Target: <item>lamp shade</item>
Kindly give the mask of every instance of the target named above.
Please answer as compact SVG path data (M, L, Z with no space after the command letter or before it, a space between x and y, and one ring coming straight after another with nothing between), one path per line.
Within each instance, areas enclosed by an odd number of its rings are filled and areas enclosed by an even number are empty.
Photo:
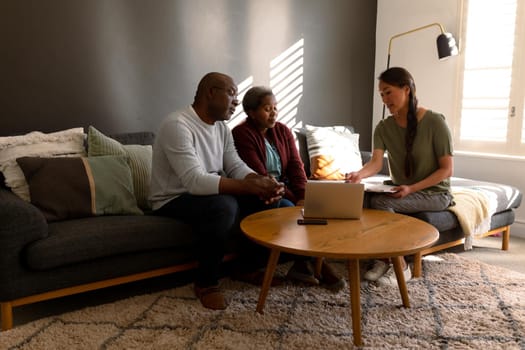
M441 33L437 38L437 44L438 56L440 60L446 59L451 56L456 56L458 53L458 49L454 37L449 33Z

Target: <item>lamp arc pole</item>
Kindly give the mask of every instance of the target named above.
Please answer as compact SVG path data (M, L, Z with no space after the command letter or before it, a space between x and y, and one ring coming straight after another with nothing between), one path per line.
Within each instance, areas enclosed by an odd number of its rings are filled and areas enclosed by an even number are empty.
M387 60L387 66L386 70L390 68L390 64L392 41L398 38L407 35L433 27L439 27L440 33L437 39L437 44L438 56L440 60L445 59L451 56L454 56L458 54L458 50L455 39L451 34L446 32L443 26L439 22L435 22L429 24L406 31L392 36L389 40ZM383 107L382 120L385 116L385 106L383 103Z
M435 22L427 25L416 28L413 29L408 31L397 34L391 37L389 41L388 51L387 64L387 70L390 66L390 61L392 44L393 40L406 35L419 31L432 27L437 26L440 30L441 34L446 34L446 33L443 26L439 23Z

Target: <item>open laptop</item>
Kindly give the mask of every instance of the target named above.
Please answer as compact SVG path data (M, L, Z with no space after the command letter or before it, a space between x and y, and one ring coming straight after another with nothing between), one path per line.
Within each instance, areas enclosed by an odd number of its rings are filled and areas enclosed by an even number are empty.
M359 219L362 213L364 193L364 184L345 183L344 181L333 181L309 180L306 185L303 216L306 218L345 219Z

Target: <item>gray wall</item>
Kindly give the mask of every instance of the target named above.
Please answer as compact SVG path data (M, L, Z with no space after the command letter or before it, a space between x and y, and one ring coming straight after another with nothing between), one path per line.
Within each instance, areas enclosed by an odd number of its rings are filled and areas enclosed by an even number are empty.
M366 0L181 0L49 0L43 1L5 0L0 3L0 136L36 131L49 132L71 127L94 125L105 133L147 130L156 131L161 119L170 111L191 104L198 80L208 71L221 71L229 74L239 82L251 76L255 85L269 85L269 62L300 39L304 40L303 92L298 107L297 120L316 125L352 124L360 134L362 149L369 149L372 127L372 108L375 79L374 74L376 1Z

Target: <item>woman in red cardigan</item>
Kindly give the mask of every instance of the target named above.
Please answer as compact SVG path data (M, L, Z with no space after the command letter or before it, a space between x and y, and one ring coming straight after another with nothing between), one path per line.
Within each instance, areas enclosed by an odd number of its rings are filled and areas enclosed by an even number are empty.
M247 215L251 213L271 208L303 205L304 200L305 186L307 179L303 163L299 155L292 132L286 125L277 121L278 112L276 99L271 89L263 86L256 86L247 91L242 102L247 119L232 130L235 145L240 156L250 168L259 174L271 176L285 184L285 193L280 201L269 206L259 199L253 196L247 196L241 200L242 215ZM312 267L309 258L294 257L294 264L288 273L288 278L315 285L322 283L332 289L338 290L344 286L344 282L327 263L323 262L320 281L314 276Z

